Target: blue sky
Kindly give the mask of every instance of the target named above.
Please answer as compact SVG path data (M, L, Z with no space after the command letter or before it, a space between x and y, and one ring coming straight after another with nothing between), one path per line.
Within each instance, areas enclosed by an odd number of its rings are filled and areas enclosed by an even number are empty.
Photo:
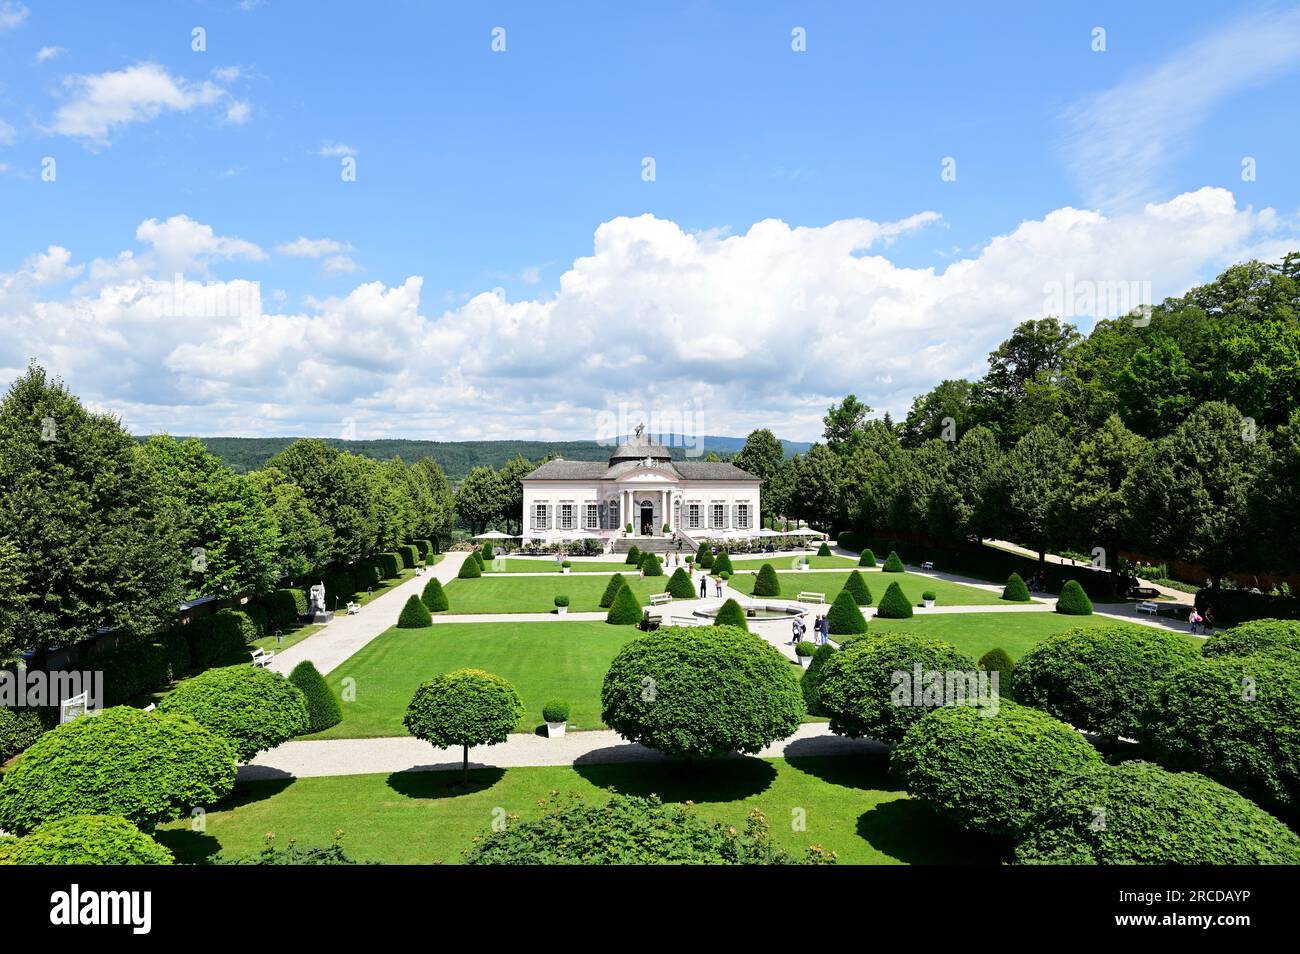
M1029 312L1004 286L1024 282L1031 301L1042 297L1043 271L1017 262L1053 262L1060 273L1151 282L1157 296L1178 292L1242 254L1276 252L1294 236L1300 68L1300 18L1290 4L999 4L995 12L948 4L492 4L215 2L113 5L0 1L0 321L13 332L0 360L6 378L34 356L137 428L214 433L295 433L351 421L367 432L411 436L585 436L599 412L639 399L709 408L710 434L768 424L792 439L814 436L824 403L849 387L896 413L942 376L975 372L984 354ZM197 280L260 282L263 311L285 360L216 372L250 327L206 328L155 353L148 324L129 320L112 336L68 317L123 284L167 277L180 265ZM925 359L882 332L880 362L841 361L835 338L953 300L953 289L925 287L957 261L985 274L964 289L978 332L936 314L910 330ZM765 315L752 342L745 336L744 269L807 255L812 311ZM841 245L828 233L784 235L717 271L719 243L775 218L791 229L827 230L843 222L904 223L925 212L933 217ZM1127 275L1095 250L1148 230L1169 249ZM592 250L601 223L623 222L610 259L589 274L577 268L568 302L560 278ZM397 348L342 345L345 326L378 333L416 323L421 333ZM1143 207L1194 194L1195 241L1183 242L1172 213L1149 217ZM810 339L809 370L784 371L759 353ZM66 251L65 276L22 279L51 247ZM411 404L415 353L436 365L440 380ZM659 333L752 368L752 375L720 370ZM1037 226L1067 207L1106 217L1074 227ZM455 411L487 393L507 400L492 418ZM882 256L890 267L833 284L860 257ZM1041 242L1040 231L1092 233L1085 242ZM688 301L665 294L701 274L699 294ZM602 295L606 284L641 289L641 298ZM628 352L583 362L608 340ZM997 237L1012 237L998 264L987 253ZM956 181L940 180L943 158L956 159ZM791 50L793 28L806 30L806 53ZM191 50L193 27L206 30L206 51ZM1256 181L1242 181L1243 157L1256 160ZM491 50L493 28L505 28L505 52ZM351 158L357 181L341 181L341 161ZM1092 50L1094 27L1105 28L1105 52ZM682 251L668 223L699 245ZM56 181L41 179L46 157L56 160ZM643 158L655 159L655 181L643 181ZM86 335L75 358L66 335ZM473 341L472 325L499 339Z

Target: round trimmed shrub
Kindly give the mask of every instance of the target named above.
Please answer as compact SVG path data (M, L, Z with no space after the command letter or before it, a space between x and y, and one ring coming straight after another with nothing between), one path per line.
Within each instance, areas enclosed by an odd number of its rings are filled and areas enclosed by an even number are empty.
M619 625L635 625L641 621L643 613L643 609L631 587L625 583L618 591L607 615L607 623Z
M875 636L845 645L827 660L819 688L820 702L834 732L852 737L867 737L886 743L898 743L908 729L932 708L942 704L921 695L921 704L916 704L912 683L916 666L920 666L923 673L973 673L976 669L975 661L946 642L902 633Z
M1050 636L1029 650L1016 666L1014 694L1016 701L1042 710L1078 728L1109 736L1135 736L1141 724L1142 713L1155 696L1160 680L1169 673L1197 662L1197 650L1179 633L1134 625L1118 623L1102 627L1072 629Z
M75 815L40 824L25 836L7 844L0 844L0 865L171 865L174 859L171 852L125 818L109 815Z
M619 590L627 585L625 578L620 573L615 573L610 578L599 604L600 608L607 608L611 607Z
M16 708L0 707L0 762L4 762L27 748L44 734L46 727L39 711L30 707Z
M990 673L999 673L998 688L1000 694L1009 694L1011 689L1015 663L1007 652L999 647L995 647L984 654L978 661L979 668Z
M836 636L859 634L867 632L867 623L853 596L844 588L836 597L827 613L829 633Z
M553 600L553 605L558 608L567 608L570 604L570 598L566 595L556 595Z
M808 641L800 641L794 647L795 653L797 657L806 657L811 659L815 654L818 649L818 645Z
M1300 813L1300 663L1281 658L1224 656L1209 658L1169 673L1160 684L1142 718L1139 737L1150 745L1158 762L1170 769L1199 771L1282 816L1294 820Z
M891 550L882 568L882 572L899 573L905 572L905 567L895 550Z
M1300 865L1300 837L1243 796L1201 775L1170 772L1148 762L1132 761L1115 766L1091 765L1059 780L1041 801L1024 840L1016 847L1015 862L1023 864L1135 865Z
M735 599L728 598L720 607L715 618L715 625L722 626L729 626L748 631L747 619L744 611Z
M428 609L430 613L446 611L449 609L449 601L441 582L435 577L431 577L422 593L421 600Z
M907 619L913 617L913 607L897 582L890 582L877 607L876 617L886 619Z
M876 558L873 552L870 548L866 548L861 553L860 558L858 563L859 567L876 567L877 563Z
M778 576L770 563L764 563L760 568L756 576L753 588L752 595L756 597L780 597L780 585Z
M1055 608L1056 612L1067 615L1091 615L1093 611L1092 603L1077 580L1071 579L1065 583L1058 598Z
M817 551L817 556L824 557L832 556L832 552L829 546L826 542L822 542Z
M626 643L612 661L602 686L602 720L623 737L680 758L703 758L735 752L751 754L797 730L805 713L802 695L788 659L759 637L733 627L716 625L703 627L666 627Z
M302 692L307 707L308 719L308 732L318 732L338 724L342 718L341 706L338 698L330 688L324 678L311 661L304 660L295 666L288 677L289 681Z
M684 567L678 566L668 580L666 591L675 599L692 599L695 595L694 587L689 574Z
M542 711L543 721L550 723L567 723L570 715L570 705L565 701L557 700L553 700L546 703L543 707Z
M712 567L714 561L714 557L711 548L705 543L701 543L698 548L695 561L697 565L703 568L708 569Z
M461 579L476 579L482 577L482 568L476 559L471 555L465 559L461 565L457 575Z
M1239 624L1227 631L1217 631L1204 642L1201 653L1207 657L1260 655L1291 659L1300 663L1300 620L1258 619Z
M404 724L412 735L439 748L461 746L463 750L463 779L468 782L468 751L470 746L503 743L518 725L524 714L523 702L515 688L500 676L478 669L459 669L438 676L419 685L404 717Z
M397 628L411 629L422 628L432 625L432 620L430 611L419 596L412 594L405 603L396 624Z
M871 606L873 598L869 588L861 573L857 570L852 570L849 575L844 585L843 590L851 595L858 606Z
M16 834L25 834L44 822L73 815L104 814L124 817L149 832L159 823L187 816L193 807L212 805L231 792L235 778L235 751L225 738L188 717L160 712L148 713L128 707L117 707L55 727L33 743L0 780L0 828Z
M962 705L934 709L910 727L890 758L890 768L908 792L964 828L997 836L1015 837L1029 824L1038 803L1061 774L1102 762L1099 754L1079 733L1045 713L1004 701L994 708Z
M1012 572L1008 578L1001 596L1002 600L1018 602L1030 602L1031 596L1023 579L1017 572Z
M302 692L281 675L264 668L244 664L208 670L179 684L158 706L160 712L185 715L229 740L239 761L247 761L260 751L273 748L293 737L308 732L309 722L307 704Z
M658 556L653 553L644 553L640 567L644 576L649 577L663 577L663 572L662 565Z
M820 708L819 688L825 663L837 650L831 643L825 643L817 647L810 664L802 675L800 686L808 714L820 716L824 714Z
M625 562L627 565L638 566L640 565L642 557L640 550L635 544L629 548Z
M715 557L711 567L712 575L720 575L724 573L730 575L735 573L727 551L723 550Z

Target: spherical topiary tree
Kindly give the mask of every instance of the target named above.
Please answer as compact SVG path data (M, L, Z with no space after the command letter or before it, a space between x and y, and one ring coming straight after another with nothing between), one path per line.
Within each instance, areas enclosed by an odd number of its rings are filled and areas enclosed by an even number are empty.
M463 750L463 783L468 784L468 751L470 746L503 743L524 715L523 702L515 688L500 676L478 669L460 669L440 675L421 684L411 701L403 721L410 734L439 748L461 746Z
M42 823L25 836L7 844L0 842L0 865L171 865L174 859L171 852L125 818L109 815L74 815Z
M905 619L913 617L913 607L897 582L890 582L877 607L876 617L888 619Z
M449 610L449 601L440 581L435 577L431 577L422 592L421 600L431 613Z
M1068 615L1091 615L1093 611L1092 603L1077 580L1072 579L1065 583L1058 598L1055 608L1056 612Z
M208 670L179 684L158 706L161 712L186 715L228 739L240 761L251 759L257 752L275 747L287 740L308 731L309 719L306 700L300 690L283 676L268 669L245 664Z
M987 672L998 674L998 690L1000 694L1010 694L1015 664L1008 653L1000 647L995 647L984 654L978 661L979 668Z
M800 682L800 686L808 713L812 715L825 715L821 710L818 691L825 665L828 659L837 651L835 646L830 643L825 643L817 648L808 667L804 670Z
M949 672L971 674L977 670L974 660L945 642L902 633L875 636L844 646L826 662L819 689L819 700L834 732L853 737L866 737L887 743L899 742L907 729L930 709L944 703L943 692L935 698L930 680L937 677L941 688ZM922 674L922 684L915 684L916 668L919 664Z
M625 563L632 566L639 566L642 558L642 554L637 546L632 545L628 551Z
M721 626L732 626L748 632L748 626L745 613L736 600L729 598L720 606L715 619L715 624Z
M1171 671L1160 683L1140 721L1139 738L1150 745L1157 761L1170 769L1199 771L1285 818L1295 819L1300 812L1300 745L1296 744L1300 709L1300 664L1283 658L1225 656L1202 659L1199 663Z
M1031 596L1023 579L1017 572L1012 572L1007 581L1001 596L1002 600L1020 602L1030 602Z
M669 593L674 599L690 599L694 597L695 593L690 576L684 567L678 566L670 577L665 591Z
M788 659L761 638L729 626L666 627L626 643L615 657L602 683L602 720L625 738L688 760L736 752L751 754L797 730L805 713L802 695Z
M1102 627L1072 629L1050 636L1029 650L1016 666L1014 694L1016 701L1042 710L1074 726L1106 736L1132 736L1138 731L1142 711L1153 698L1160 680L1170 672L1197 662L1197 650L1179 633L1120 623Z
M709 545L705 543L701 543L697 551L695 563L699 566L705 569L711 568L714 561L714 557Z
M1300 838L1283 824L1243 796L1199 774L1170 772L1147 762L1131 761L1115 766L1101 764L1087 766L1060 779L1041 800L1015 855L1016 863L1102 865L1300 865Z
M817 551L817 556L822 557L827 557L832 556L832 552L829 546L826 542L822 542Z
M627 585L626 580L621 573L615 573L610 578L606 588L600 600L599 605L602 608L609 608L613 603L618 591Z
M858 565L861 567L877 567L876 557L871 549L867 548L861 552Z
M430 611L419 596L412 594L405 603L396 624L397 628L408 629L424 628L433 624Z
M734 570L727 551L719 552L713 561L711 568L712 575L716 576L726 572L727 574L734 575Z
M641 621L643 613L641 604L629 585L624 584L617 593L607 615L607 623L619 625L635 625Z
M646 552L642 557L640 568L645 577L659 577L663 576L663 570L661 562L657 554L650 552Z
M1242 623L1228 630L1215 632L1202 646L1202 654L1207 657L1260 655L1273 656L1300 661L1300 620L1260 619Z
M780 597L780 584L778 576L770 563L764 563L760 568L756 576L753 588L752 595L758 597Z
M340 702L323 677L310 660L303 660L290 672L289 681L302 692L307 705L309 728L309 732L318 732L338 724L342 718Z
M890 758L890 768L909 793L965 828L997 836L1017 836L1032 818L1036 805L1060 774L1101 762L1098 752L1076 731L1045 713L1003 700L996 708L965 705L935 708L910 727Z
M853 596L844 588L836 597L827 613L830 634L840 636L858 634L867 632L867 623Z
M482 577L482 568L472 554L464 560L459 569L457 575L461 579L476 579Z
M905 567L901 559L895 551L891 550L882 568L882 572L899 573L905 572Z
M858 570L853 570L849 574L842 590L850 594L858 606L871 606L873 598L869 588L862 575Z
M232 791L236 772L234 751L227 739L187 717L118 707L55 727L30 746L0 780L0 829L23 835L44 822L73 815L104 814L122 816L150 832L159 823L186 816L195 807L211 805Z

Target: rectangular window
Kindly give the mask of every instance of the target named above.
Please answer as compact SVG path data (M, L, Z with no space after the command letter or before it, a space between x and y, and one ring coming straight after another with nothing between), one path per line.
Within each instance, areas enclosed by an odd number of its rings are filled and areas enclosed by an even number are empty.
M586 529L593 530L598 529L599 523L598 504L589 502L586 506Z
M737 515L737 526L741 529L748 529L750 525L749 520L749 505L745 503L738 504Z
M699 503L690 503L687 507L687 524L690 529L699 529L701 526L701 508Z
M561 503L559 509L559 529L570 530L574 529L574 506L570 503Z
M721 503L716 503L712 505L712 521L711 526L716 529L725 527L725 505Z
M532 529L540 531L547 529L547 505L543 503L536 503L533 509L533 518Z

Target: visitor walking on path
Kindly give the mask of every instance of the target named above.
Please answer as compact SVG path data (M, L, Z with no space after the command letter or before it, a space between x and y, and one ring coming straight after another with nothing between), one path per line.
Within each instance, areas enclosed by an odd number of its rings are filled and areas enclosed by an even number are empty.
M705 598L707 595L707 573L702 573L700 580L700 598Z
M1190 633L1198 635L1203 618L1197 609L1194 605L1189 614Z
M1203 630L1206 635L1212 635L1214 626L1214 617L1212 607L1207 605L1202 615Z
M715 596L719 597L719 598L723 596L723 588L724 584L720 575L715 582Z
M818 626L820 638L819 642L823 644L827 643L829 639L829 620L828 615L822 615L818 622Z
M795 645L802 641L805 631L805 625L801 616L796 616L793 621L792 626L792 636L791 645Z

